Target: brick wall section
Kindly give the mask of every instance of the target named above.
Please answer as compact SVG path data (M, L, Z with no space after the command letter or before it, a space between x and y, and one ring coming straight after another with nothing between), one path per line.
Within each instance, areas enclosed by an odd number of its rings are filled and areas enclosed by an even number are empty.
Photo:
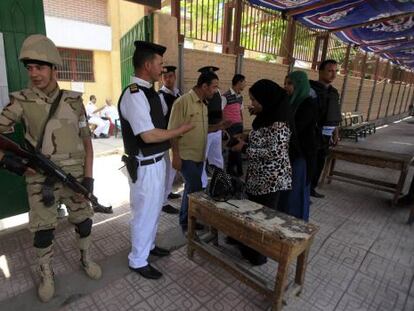
M408 90L409 89L407 84L404 84L402 88L402 93L397 113L402 112L404 112L404 106L407 98L407 94Z
M391 91L391 84L389 83L388 82L385 88L382 104L380 115L380 118L385 117L386 108L388 103L389 96Z
M360 83L360 78L353 77L349 76L348 79L346 87L346 91L344 95L344 99L342 109L343 112L350 112L354 111L358 93L358 91Z
M184 92L188 91L196 84L199 74L198 69L204 66L211 65L219 67L220 69L217 74L220 80L219 85L222 92L226 91L231 85L231 81L233 77L235 70L235 65L236 57L232 55L226 55L210 52L187 49L184 49Z
M394 87L392 92L390 104L388 112L388 116L392 116L393 114L394 107L396 104L397 95L399 86L399 83L394 82Z
M235 68L236 57L232 55L228 55L196 50L184 49L184 91L188 91L196 82L198 75L197 69L208 64L213 64L221 68L218 72L220 80L220 87L222 91L226 91L230 87ZM247 82L247 86L243 93L244 99L244 125L246 129L251 128L251 124L253 117L249 115L247 107L250 103L248 92L249 87L255 82L260 79L271 79L283 87L284 79L287 73L287 66L279 64L269 63L246 58L243 60L242 73L246 76ZM358 94L361 78L349 76L346 88L342 110L344 112L350 112L354 111ZM360 98L359 109L366 119L368 112L374 81L370 79L365 79ZM397 101L398 84L396 84L393 91L390 104L388 116L392 115L394 105L397 104L396 113L398 114L399 108L402 102L403 107L401 112L403 113L408 94L408 87L403 100L402 95L405 87L402 87ZM372 104L370 120L375 120L378 112L384 81L377 84ZM385 90L380 114L380 118L384 117L390 94L391 88L391 84L387 84ZM344 76L338 75L333 84L340 94L343 86ZM310 79L317 80L318 76L317 71L308 70L304 70ZM410 94L409 104L410 103L414 94Z
M407 87L407 98L405 103L404 101L404 105L403 109L405 108L404 112L409 110L408 106L409 107L412 101L413 92L414 86L410 85L408 89Z
M373 105L371 111L370 120L375 120L377 116L380 103L381 96L384 84L383 83L385 82L379 82L378 80L376 87L375 94L374 92Z
M369 104L372 92L373 84L373 80L371 80L365 79L360 98L359 107L359 112L363 113L364 117L364 119L366 118L369 106ZM359 85L358 88L359 90Z
M43 0L45 15L57 17L91 23L95 24L108 25L108 21L107 0L90 0L86 1L82 0Z

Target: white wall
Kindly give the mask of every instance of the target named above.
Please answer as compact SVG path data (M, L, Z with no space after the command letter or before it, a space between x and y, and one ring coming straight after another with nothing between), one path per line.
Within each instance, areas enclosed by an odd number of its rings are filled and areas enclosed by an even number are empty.
M6 69L5 56L4 46L3 35L4 34L0 33L0 112L9 102L9 96L7 77Z
M112 51L112 40L111 27L107 26L71 20L57 17L45 16L46 32L48 37L54 42L56 46L61 47L78 49L89 50Z

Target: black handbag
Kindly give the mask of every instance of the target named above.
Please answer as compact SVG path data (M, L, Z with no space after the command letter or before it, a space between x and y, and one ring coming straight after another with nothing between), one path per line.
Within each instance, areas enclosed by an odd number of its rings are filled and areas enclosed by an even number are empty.
M212 177L209 184L207 188L207 194L212 198L217 201L226 201L230 199L242 199L246 198L245 191L245 186L243 181L239 178L234 177L230 175L220 168L212 165Z

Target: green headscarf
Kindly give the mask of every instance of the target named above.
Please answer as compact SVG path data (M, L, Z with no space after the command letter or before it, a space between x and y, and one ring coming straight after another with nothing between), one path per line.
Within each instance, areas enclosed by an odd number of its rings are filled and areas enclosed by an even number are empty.
M309 98L310 89L310 85L308 77L306 73L302 71L294 71L288 75L294 86L294 91L292 95L290 97L289 104L295 107L298 107L308 96Z

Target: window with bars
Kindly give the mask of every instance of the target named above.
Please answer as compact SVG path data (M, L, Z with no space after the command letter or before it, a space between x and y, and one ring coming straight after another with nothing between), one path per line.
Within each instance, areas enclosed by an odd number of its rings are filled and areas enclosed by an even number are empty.
M58 80L74 81L85 82L94 82L93 57L93 51L71 49L63 48L58 48L63 61L63 65L58 68Z

